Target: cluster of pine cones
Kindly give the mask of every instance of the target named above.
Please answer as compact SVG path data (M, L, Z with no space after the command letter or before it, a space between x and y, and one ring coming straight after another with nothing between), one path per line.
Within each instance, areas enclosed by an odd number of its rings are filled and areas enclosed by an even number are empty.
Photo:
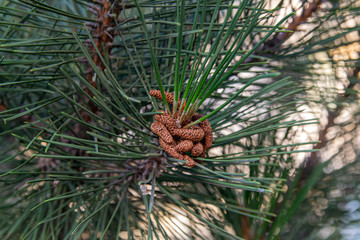
M187 165L191 167L195 167L195 161L187 154L188 152L195 157L205 157L207 150L212 146L213 140L213 136L212 129L208 120L205 120L194 126L186 129L181 126L180 127L176 124L176 120L169 114L164 112L161 114L154 115L156 121L151 124L151 131L159 137L159 142L162 148L171 156L178 159L187 161ZM157 90L151 90L150 95L162 101L161 91ZM170 92L165 92L166 101L170 104L173 104L174 96ZM191 121L196 121L204 116L200 114L196 113L192 116Z

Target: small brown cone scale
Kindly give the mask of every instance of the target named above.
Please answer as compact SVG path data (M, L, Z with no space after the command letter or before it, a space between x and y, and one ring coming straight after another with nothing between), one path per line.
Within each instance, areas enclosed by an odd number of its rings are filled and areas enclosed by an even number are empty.
M176 120L172 116L164 112L161 114L154 115L156 121L151 124L151 131L159 137L160 146L171 156L178 159L187 161L187 166L191 167L195 167L195 161L202 162L199 160L193 160L189 155L185 154L190 151L192 156L197 157L204 158L208 149L212 146L213 140L213 134L211 126L208 120L205 120L190 128L182 128L182 126L178 126ZM150 95L162 101L161 91L157 90L151 90ZM174 96L170 92L165 92L166 101L170 104L173 104ZM192 123L204 116L196 112L191 119Z

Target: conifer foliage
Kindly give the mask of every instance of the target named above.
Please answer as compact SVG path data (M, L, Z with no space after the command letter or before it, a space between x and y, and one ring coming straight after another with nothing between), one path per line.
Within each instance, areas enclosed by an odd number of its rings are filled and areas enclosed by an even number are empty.
M317 119L295 120L291 117L302 110L304 87L280 71L274 59L281 48L273 43L277 36L283 36L290 32L285 27L295 13L277 19L279 8L268 9L264 0L221 1L161 0L88 0L39 1L35 0L0 0L0 116L1 120L0 179L0 239L264 239L278 234L280 225L273 225L286 183L294 166L293 154L306 151L301 146L317 142L291 142L291 135L297 127L317 123ZM310 186L304 184L305 192Z

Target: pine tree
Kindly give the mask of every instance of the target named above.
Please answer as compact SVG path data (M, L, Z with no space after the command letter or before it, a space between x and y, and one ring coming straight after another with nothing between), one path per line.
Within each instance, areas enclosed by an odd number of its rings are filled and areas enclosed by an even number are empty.
M334 0L323 8L322 1L303 2L280 18L286 4L282 0L272 6L261 0L223 1L172 1L66 0L60 1L0 0L1 53L0 106L1 129L0 184L1 239L277 239L286 229L287 223L310 189L315 185L328 161L317 161L316 150L324 146L324 139L310 140L297 139L299 128L320 123L317 118L296 118L312 102L322 103L323 99L314 99L315 78L310 89L305 83L315 61L311 56L325 50L334 52L339 45L336 41L349 33L359 31L357 27L335 31L326 23L356 15L359 10L354 1L339 4ZM297 168L295 159L298 153L308 153L308 167ZM314 27L299 38L296 34L304 23ZM348 97L335 107L337 112L356 94L348 90ZM340 95L334 94L324 105L336 102ZM355 60L346 63L357 68Z

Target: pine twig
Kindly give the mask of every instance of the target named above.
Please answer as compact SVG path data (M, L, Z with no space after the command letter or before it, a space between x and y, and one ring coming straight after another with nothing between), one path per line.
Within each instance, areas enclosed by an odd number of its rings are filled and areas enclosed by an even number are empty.
M303 10L300 16L294 15L294 16L291 21L287 27L288 28L286 29L291 31L283 32L279 33L274 36L274 38L269 41L265 42L263 49L267 52L272 51L270 52L277 51L284 42L298 29L301 24L307 23L307 20L318 10L320 6L323 1L321 0L313 0L307 7L303 9Z

